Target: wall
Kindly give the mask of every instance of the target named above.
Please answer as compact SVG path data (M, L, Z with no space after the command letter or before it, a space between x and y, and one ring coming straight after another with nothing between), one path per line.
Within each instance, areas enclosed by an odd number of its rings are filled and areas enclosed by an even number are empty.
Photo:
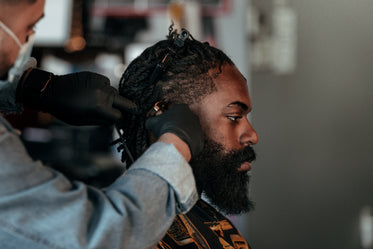
M271 249L309 249L313 248L344 249L359 248L359 214L364 205L373 206L373 114L373 86L372 82L373 60L373 0L294 0L290 2L298 13L298 68L294 74L287 76L278 76L267 73L252 73L253 124L260 136L260 141L256 148L258 159L254 166L252 190L257 209L249 215L249 234L246 235L254 248Z

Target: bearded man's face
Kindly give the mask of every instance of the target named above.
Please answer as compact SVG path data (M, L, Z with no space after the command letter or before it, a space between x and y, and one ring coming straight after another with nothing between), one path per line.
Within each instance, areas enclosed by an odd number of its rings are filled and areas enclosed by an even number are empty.
M251 168L251 162L256 158L253 149L249 146L254 145L258 142L258 136L248 119L248 115L251 111L252 105L249 94L246 80L236 67L232 65L225 64L217 69L211 69L210 75L217 75L214 79L216 89L211 93L205 96L199 101L190 105L191 109L198 115L206 140L202 153L190 161L192 167L196 178L197 188L200 193L205 194L212 204L216 206L222 211L229 214L237 214L247 212L253 208L253 204L250 200L248 191L249 189L249 172Z

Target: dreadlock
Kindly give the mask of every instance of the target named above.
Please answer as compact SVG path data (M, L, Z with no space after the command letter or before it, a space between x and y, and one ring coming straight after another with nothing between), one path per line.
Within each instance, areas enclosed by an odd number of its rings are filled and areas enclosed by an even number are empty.
M198 102L205 96L215 91L216 87L214 83L214 75L208 74L210 69L218 68L221 73L221 66L226 63L232 65L233 63L222 51L209 45L207 42L203 43L196 40L191 36L186 39L181 47L174 46L175 40L180 35L170 25L169 32L167 38L144 50L143 53L131 62L123 74L119 86L119 94L133 101L139 107L138 114L124 113L124 121L122 127L128 148L135 159L139 157L150 145L150 139L149 134L145 127L146 115L156 102L166 99L172 104L184 103L189 104ZM171 57L170 61L162 74L158 76L156 80L152 79L156 68L167 56ZM122 160L129 164L127 154L122 152Z

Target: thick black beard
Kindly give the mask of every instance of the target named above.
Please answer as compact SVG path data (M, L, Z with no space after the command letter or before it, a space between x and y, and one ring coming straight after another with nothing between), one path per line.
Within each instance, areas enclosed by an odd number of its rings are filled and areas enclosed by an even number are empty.
M250 212L254 207L254 203L250 200L249 193L249 179L250 177L247 172L242 171L238 171L238 169L244 161L254 161L256 157L254 150L249 146L248 146L241 150L226 152L225 153L222 145L213 141L210 139L206 139L203 151L195 158L190 161L196 180L197 189L200 194L204 193L210 203L215 206L221 211L226 214L240 214Z

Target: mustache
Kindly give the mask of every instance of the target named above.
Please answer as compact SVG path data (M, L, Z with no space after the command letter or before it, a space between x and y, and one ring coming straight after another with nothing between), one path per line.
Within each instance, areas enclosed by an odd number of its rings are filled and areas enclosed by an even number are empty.
M236 162L240 164L244 162L250 162L250 163L255 160L256 160L256 153L252 147L250 146L248 146L244 148L237 151L233 151L229 152L227 156L230 160L231 161Z

